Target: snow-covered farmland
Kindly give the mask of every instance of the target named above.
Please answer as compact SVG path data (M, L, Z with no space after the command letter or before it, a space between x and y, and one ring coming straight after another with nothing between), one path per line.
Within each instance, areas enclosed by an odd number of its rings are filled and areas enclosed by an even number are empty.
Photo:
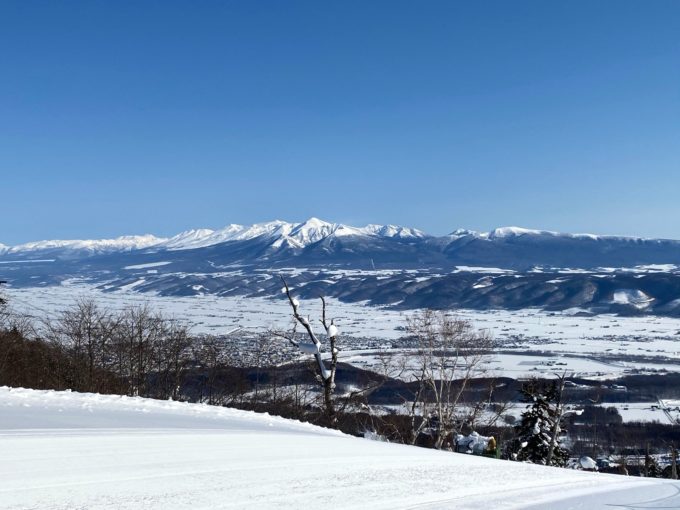
M310 508L456 508L460 509L519 508L605 508L635 502L642 508L668 508L680 506L679 487L676 482L587 473L469 456L349 437L334 431L266 415L204 405L100 395L4 388L0 388L0 447L4 457L0 469L0 508L13 510L43 508L55 509Z
M636 371L680 371L680 319L654 316L620 317L610 315L580 316L577 309L561 313L550 313L534 309L516 311L484 311L458 310L457 315L473 322L477 328L489 330L501 352L492 358L488 368L517 377L566 370L585 376L606 378ZM290 324L290 309L285 299L226 297L211 295L183 297L165 297L128 291L104 292L90 285L72 281L63 285L38 288L7 288L6 293L13 307L18 311L41 317L66 308L79 298L92 298L111 309L147 303L167 314L190 324L194 333L224 334L239 325L246 331L263 330L270 327L283 328ZM352 355L348 351L360 352L381 345L391 347L393 342L403 336L407 312L329 299L329 310L344 337L343 360L351 359L370 366L368 358ZM302 314L318 315L322 309L319 301L301 301ZM366 343L366 338L374 339L371 346Z
M211 295L183 297L168 297L130 292L104 292L91 285L74 282L58 286L5 289L16 309L36 315L66 308L78 298L92 298L113 309L132 304L149 303L168 314L191 323L195 331L219 334L236 323L248 328L260 328L288 321L290 311L286 300L281 299L224 297ZM474 310L459 310L455 313L462 318L472 320L477 328L490 330L499 341L507 344L528 342L540 339L543 345L557 348L567 340L571 344L581 343L582 351L597 350L591 342L596 339L600 347L602 342L628 337L635 341L666 340L665 348L680 359L680 319L654 316L624 317L605 315L582 317L577 315L578 310L571 310L561 313L545 312L534 308L517 311L497 310L482 311ZM344 303L328 297L329 309L338 323L342 324L344 334L354 336L372 336L390 339L402 336L406 317L410 313L383 307L368 306L362 303ZM314 314L320 312L321 304L317 301L302 301L303 311Z

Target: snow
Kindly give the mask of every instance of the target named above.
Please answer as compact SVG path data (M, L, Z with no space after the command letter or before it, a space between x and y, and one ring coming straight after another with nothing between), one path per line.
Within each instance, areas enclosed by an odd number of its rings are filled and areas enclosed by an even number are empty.
M641 291L636 289L622 289L614 292L613 295L612 302L618 304L629 304L641 309L646 307L654 300Z
M490 239L498 239L516 237L528 235L535 236L544 236L561 237L579 239L588 239L597 240L604 236L589 234L576 234L562 233L551 231L530 229L512 226L510 227L503 227L497 228L490 232L489 232L480 236Z
M378 225L370 224L363 228L365 232L384 237L409 238L421 238L426 236L425 233L417 229L393 225Z
M284 241L291 247L300 248L304 247L319 241L331 235L334 230L338 227L333 224L325 222L316 218L311 218L303 223L290 227L290 233L286 235L282 238L276 241L275 246L281 245Z
M163 238L159 238L150 234L144 235L123 236L113 239L87 240L51 240L31 242L11 247L6 247L2 254L10 254L40 251L57 249L74 250L83 250L95 253L102 253L120 251L127 251L146 248L156 245L166 240Z
M140 278L135 281L128 284L124 285L119 288L119 292L123 293L128 292L141 285L145 283L147 279L143 278Z
M318 354L319 352L320 345L315 343L307 342L299 342L298 347L302 353L311 354Z
M47 263L51 263L56 261L56 259L31 259L29 260L10 260L0 261L0 264L26 264Z
M512 274L516 272L513 270L491 267L465 266L457 266L453 273L464 272L473 272L483 274Z
M209 229L192 229L176 235L164 242L158 244L155 248L164 248L171 250L194 248L205 245L206 240L217 233L213 230ZM219 238L219 235L214 236Z
M123 236L113 239L87 240L50 240L27 243L15 246L0 245L0 256L38 252L48 250L83 251L93 253L106 253L144 249L150 249L154 251L195 249L232 241L240 241L258 239L268 242L270 247L275 249L284 248L300 249L327 238L349 236L372 236L408 240L415 240L429 236L418 229L389 224L385 225L369 224L364 227L355 227L337 223L332 223L313 217L301 223L291 223L279 220L255 224L248 226L232 224L217 230L203 228L187 230L169 238L159 237L149 234L138 236ZM462 229L455 230L448 236L453 238L470 237L485 240L507 239L524 236L545 236L573 239L586 239L593 240L608 239L634 242L644 240L643 238L562 233L544 230L538 230L512 226L497 228L489 232L478 232ZM642 273L663 272L677 269L678 265L668 264L653 264L626 269Z
M587 456L584 456L579 459L579 463L582 469L597 469L597 465L595 461L591 458Z
M660 403L640 402L608 403L599 406L604 408L615 407L625 423L630 422L657 422L667 424L675 424L664 411Z
M474 289L486 288L494 285L493 280L489 279L483 279L471 287Z
M515 376L547 374L562 368L598 378L616 377L637 370L659 370L680 371L680 318L650 316L620 317L605 314L589 317L575 316L577 309L561 313L550 313L535 308L515 311L491 311L457 310L456 316L472 321L476 328L489 331L503 353L494 355L490 367L500 375L504 373ZM104 292L91 285L69 280L64 285L34 288L5 287L4 292L15 310L40 319L66 309L79 299L94 299L107 309L117 310L126 306L148 304L167 315L186 322L194 333L222 334L236 326L253 331L280 327L290 322L290 305L286 299L253 298L207 295L180 297L168 297L122 291ZM342 360L372 364L377 360L364 352L366 343L351 343L350 338L369 337L390 342L404 336L403 326L411 313L359 303L346 303L327 297L328 312L341 332ZM321 317L321 302L317 300L299 300L299 306L314 317ZM143 278L131 280L132 289L145 283Z
M497 228L487 234L489 239L494 239L514 237L525 235L548 235L555 236L560 235L555 232L538 230L528 229L520 227L503 227Z
M474 453L481 454L487 451L491 437L481 436L476 432L473 432L467 436L461 434L457 434L455 440L457 451L464 453Z
M282 248L286 247L297 249L303 248L331 236L339 237L353 235L376 235L386 237L410 238L421 237L426 235L415 229L391 225L370 225L360 228L335 223L331 223L313 217L301 223L291 223L279 220L246 226L233 224L221 229L214 231L207 229L191 230L180 234L158 245L154 248L171 250L192 249L210 246L230 241L240 241L258 238L268 240L272 248Z
M142 264L133 265L125 266L123 269L127 270L142 269L158 267L164 266L172 263L168 261L164 261L162 262L158 262Z
M272 416L205 405L101 395L5 388L0 388L0 447L4 455L0 470L0 508L14 510L32 508L68 509L311 508L350 508L389 509L400 508L514 509L543 504L543 508L563 508L561 501L577 501L585 508L605 508L627 491L635 491L635 501L649 501L645 508L653 508L660 496L677 493L678 483L558 469L404 446L346 436L338 432ZM672 508L678 500L666 500L662 504Z
M259 238L269 241L273 248L289 247L294 248L303 248L331 236L365 235L404 239L425 237L424 233L416 229L393 225L376 225L372 224L359 228L336 223L330 223L313 217L301 223L293 223L277 220L247 226L232 224L217 230L203 228L187 230L169 238L157 237L149 234L140 236L124 236L113 239L91 240L50 240L27 243L11 247L0 244L0 255L5 255L57 249L66 250L83 250L95 253L103 253L141 249L166 250L172 251L201 248L231 241L241 241Z
M603 239L635 241L644 240L648 239L636 237L607 235L597 235L586 233L566 233L544 230L529 229L515 226L500 227L486 233L480 233L470 232L471 234L484 239L502 239L529 235L530 236L548 236L575 239L587 239L595 241Z
M580 239L585 239L598 240L603 238L624 239L638 239L636 238L626 238L618 236L603 236L585 233L578 233L574 234L543 230L531 229L515 226L507 226L505 227L500 227L488 232L481 232L465 229L458 229L452 232L449 236L456 237L472 236L481 239L493 240L494 239L504 239L522 236L546 236L567 238Z
M627 272L625 271L644 273L665 273L670 272L677 271L680 267L674 264L649 264L647 265L639 265L632 268L617 268L617 270Z
M457 238L467 237L465 236L481 237L480 233L475 231L461 228L459 228L448 234L449 237L459 239Z

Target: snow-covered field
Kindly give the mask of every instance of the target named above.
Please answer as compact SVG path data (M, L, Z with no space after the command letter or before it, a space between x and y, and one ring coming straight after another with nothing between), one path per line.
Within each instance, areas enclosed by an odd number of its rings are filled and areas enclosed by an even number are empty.
M568 372L571 377L580 377L595 380L603 380L614 379L633 372L648 373L656 371L680 372L680 364L674 363L639 361L625 361L606 360L606 356L601 359L594 359L588 354L573 354L569 353L555 354L548 352L520 353L490 353L480 368L480 377L483 370L485 376L503 376L515 378L542 377L554 377L555 373ZM394 349L390 350L364 350L343 353L342 361L364 369L381 372L391 356L397 357L408 356L409 349ZM413 374L413 370L407 370L400 375L406 380L410 380ZM418 360L414 358L410 367L416 371L418 367ZM400 365L395 362L391 365Z
M7 288L5 292L16 309L38 316L68 307L78 298L91 298L112 309L119 309L127 305L148 303L167 314L191 323L195 332L220 334L238 324L245 328L261 328L286 324L290 316L289 304L283 299L225 297L210 295L183 297L168 297L130 292L104 292L91 285L73 282L59 286L20 288ZM657 345L680 359L680 319L654 316L622 317L603 315L588 317L574 316L577 311L551 313L535 309L527 309L519 311L493 310L488 311L458 310L457 315L474 323L477 328L490 330L498 340L507 343L519 343L540 339L544 347L557 349L567 341L570 346L579 345L582 352L602 351L602 342L613 342L624 337L647 342L655 339L655 344L646 348L651 352L660 340L667 343ZM343 328L344 334L354 336L372 336L392 339L402 337L406 318L410 313L381 307L369 306L362 303L345 303L328 298L329 310ZM320 302L302 300L302 309L307 313L320 313Z
M664 424L674 424L675 422L669 419L669 415L666 413L661 405L647 402L646 403L635 402L631 403L607 403L601 407L616 407L624 422L658 422Z
M504 352L495 356L490 366L494 371L516 377L566 370L582 375L602 378L615 377L637 370L657 370L680 371L680 319L653 316L621 317L606 315L587 317L575 316L578 310L562 313L549 313L534 309L517 311L488 311L458 310L457 315L473 322L477 328L489 330ZM284 299L223 297L211 295L184 297L165 297L128 291L104 292L86 284L71 282L65 285L40 288L9 288L5 291L13 307L20 312L43 318L69 306L78 298L92 298L113 311L128 305L148 303L165 314L189 323L194 333L223 334L238 326L247 331L263 330L269 327L284 328L290 324L290 308ZM329 312L338 325L343 336L384 339L386 344L403 336L407 312L329 299ZM318 301L302 301L301 309L304 314L319 315L321 306ZM364 351L366 346L356 343L352 345L344 344L344 358L366 361L366 357L354 356L346 351ZM527 356L525 351L532 351L533 356Z
M3 461L0 465L0 509L86 509L349 508L455 508L459 509L536 508L610 508L627 502L626 508L677 508L680 504L680 484L673 482L588 473L502 461L353 438L334 431L266 415L204 405L111 396L0 388L0 449Z

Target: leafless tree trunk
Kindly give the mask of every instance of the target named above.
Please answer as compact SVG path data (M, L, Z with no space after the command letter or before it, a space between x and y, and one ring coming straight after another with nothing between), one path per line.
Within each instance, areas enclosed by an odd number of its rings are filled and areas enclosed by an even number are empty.
M160 333L156 347L153 353L155 360L155 376L156 380L154 393L158 398L165 399L171 398L175 399L179 398L184 375L190 360L190 349L192 341L187 329L176 321L171 319L163 321L160 325Z
M97 377L98 369L103 366L105 355L111 336L112 319L109 313L99 307L93 300L82 299L77 301L72 307L60 313L55 321L45 320L45 336L54 343L58 344L69 351L74 358L75 364L73 368L72 379L74 388L83 391L101 391L101 382ZM81 369L81 364L85 365L85 371Z
M567 373L565 372L560 376L558 377L557 390L557 400L555 408L555 417L552 431L550 445L546 459L546 465L552 465L552 459L559 434L562 420L564 415L564 408L562 402L563 395Z
M313 354L316 360L318 369L317 377L322 386L325 415L331 425L337 424L337 418L333 395L335 388L335 378L338 360L337 338L338 332L333 320L327 321L326 300L321 296L322 308L322 316L320 321L326 333L329 343L331 359L327 368L322 358L322 344L314 331L309 319L299 314L299 301L293 297L285 279L281 276L292 311L294 320L293 334L288 338L291 344L297 347L303 353ZM298 324L302 326L307 334L308 341L299 341L295 338Z
M674 441L671 445L672 452L671 453L672 457L671 470L671 479L678 479L677 462L677 451L675 442Z
M221 342L215 337L209 336L201 339L195 346L194 358L198 361L204 377L202 381L200 401L213 405L218 403L223 404L222 393L218 387L218 378L225 367L224 358L224 348Z
M417 313L409 319L408 330L417 342L416 352L407 353L416 364L411 380L417 383L413 401L410 408L411 430L410 442L415 443L420 432L428 425L437 424L433 427L435 436L434 447L440 449L448 436L454 433L462 422L471 416L472 410L464 400L465 392L473 379L482 376L485 372L483 364L492 346L492 341L488 332L475 330L470 322L456 318L443 312L426 310ZM418 423L418 410L422 415Z

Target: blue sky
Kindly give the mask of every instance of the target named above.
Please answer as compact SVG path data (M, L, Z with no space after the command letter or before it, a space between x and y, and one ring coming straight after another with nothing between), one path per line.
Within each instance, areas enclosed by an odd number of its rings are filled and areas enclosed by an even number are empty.
M11 244L46 238L93 238L135 233L173 234L189 228L284 219L297 222L311 216L352 224L399 223L440 235L459 227L486 230L507 224L555 230L680 238L680 1L552 1L446 2L352 1L339 2L251 1L5 1L0 4L0 243Z

